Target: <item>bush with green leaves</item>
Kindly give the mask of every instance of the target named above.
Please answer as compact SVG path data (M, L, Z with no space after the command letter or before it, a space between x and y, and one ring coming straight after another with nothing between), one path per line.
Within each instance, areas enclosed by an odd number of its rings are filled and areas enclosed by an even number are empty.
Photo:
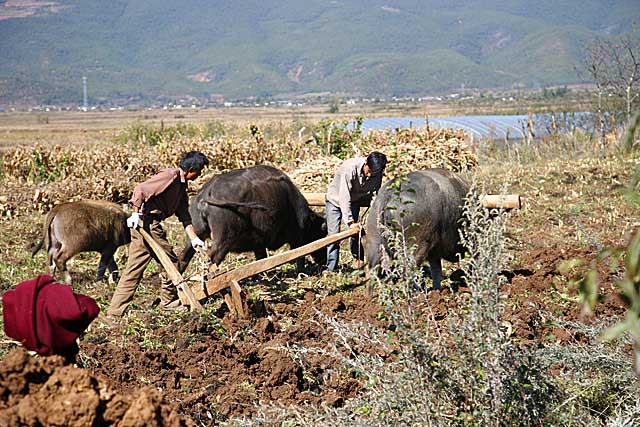
M207 123L199 125L188 123L178 123L174 125L165 125L163 121L159 125L136 122L129 125L118 137L119 142L123 142L133 141L142 144L153 146L164 144L181 139L206 139L220 136L219 133L224 131L224 127L221 127L217 122Z
M53 182L67 175L71 164L69 156L64 155L55 162L53 156L49 156L45 153L37 149L32 149L29 167L28 176L29 181L36 182Z
M612 271L619 271L621 259L623 265L621 277L616 282L619 295L627 307L625 318L601 333L601 339L605 341L612 341L628 333L634 348L633 354L634 370L640 382L640 231L636 231L625 248L604 248L591 263L590 268L586 274L580 276L573 282L578 288L585 312L589 315L593 310L599 298L599 280L596 265L601 262L609 260ZM586 262L580 259L574 259L563 264L563 270L570 271Z
M633 344L633 360L635 373L640 384L640 229L631 236L626 247L621 248L609 247L602 249L591 263L587 273L579 276L573 282L578 288L585 312L590 315L599 299L599 282L597 264L609 260L611 270L617 272L621 276L616 282L619 296L626 305L626 317L601 333L601 339L605 341L612 341L626 334L630 337ZM629 202L640 208L640 193L638 186L640 179L640 168L637 168L626 190L626 195ZM627 153L631 151L635 145L633 139L637 128L640 124L640 113L637 113L623 140L622 145ZM581 259L573 259L563 264L562 269L566 271L575 271L575 268L586 263Z

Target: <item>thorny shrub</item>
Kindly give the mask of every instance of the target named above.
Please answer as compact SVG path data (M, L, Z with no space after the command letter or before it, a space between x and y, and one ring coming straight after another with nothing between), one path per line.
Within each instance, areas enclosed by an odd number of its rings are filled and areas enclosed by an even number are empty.
M572 282L578 287L584 307L584 312L589 315L598 301L599 285L596 264L609 258L612 270L618 270L619 262L623 259L624 271L621 277L616 282L620 296L627 306L627 311L625 319L606 330L600 336L605 341L612 341L628 333L634 347L634 369L640 383L640 231L636 231L625 248L606 248L602 250L591 264L589 271L585 275L580 275ZM584 263L584 260L574 259L563 264L562 269L569 271Z
M633 383L624 372L625 358L600 346L597 353L553 346L536 349L518 347L508 339L508 326L502 322L501 272L510 259L504 242L508 213L483 209L472 190L465 206L465 223L460 236L468 252L461 265L470 293L457 295L461 308L459 312L450 314L445 324L436 322L425 298L422 271L413 261L412 248L400 229L388 231L387 237L397 249L383 279L377 282L378 295L390 326L386 330L366 323L344 322L318 313L318 325L333 333L335 341L324 348L307 348L295 345L282 348L304 367L308 365L304 360L311 355L331 356L353 375L362 379L367 391L362 395L348 401L341 407L308 408L261 405L256 416L249 420L233 420L234 425L333 426L386 426L407 425L426 426L588 426L592 425L629 426L638 422L638 403L633 400ZM551 370L565 367L577 375L559 377L551 374ZM592 385L593 378L608 378L609 384ZM604 389L604 394L587 393ZM622 408L631 408L629 413L622 412Z
M633 344L633 356L634 370L640 386L640 230L636 230L629 240L625 248L610 247L602 249L591 263L590 268L585 274L576 273L578 277L572 282L578 287L585 314L591 314L598 300L599 286L597 264L605 260L610 260L611 271L618 271L621 276L616 282L621 298L627 306L626 318L604 331L601 335L601 339L605 341L612 341L626 334L630 337ZM640 124L640 113L636 114L621 144L626 154L634 148L633 138ZM640 193L637 188L640 177L640 168L636 168L627 189L627 197L631 203L635 203L636 207L639 205ZM584 260L574 259L563 264L562 268L567 271L575 271L576 267L584 264ZM622 273L618 270L622 260Z

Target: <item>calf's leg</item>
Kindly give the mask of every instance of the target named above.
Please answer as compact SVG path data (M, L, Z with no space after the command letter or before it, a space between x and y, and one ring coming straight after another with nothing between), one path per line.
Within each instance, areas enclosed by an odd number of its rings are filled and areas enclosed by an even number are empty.
M70 285L71 285L72 280L71 279L70 271L69 273L67 266L67 262L70 257L62 255L58 259L54 261L55 263L55 269L62 271L64 275L64 283Z
M103 280L105 272L108 267L110 272L117 271L117 266L114 261L113 256L115 252L115 247L110 246L101 251L101 257L99 263L96 277L95 281L99 281Z
M113 282L117 282L119 275L118 267L113 256L109 259L108 268L110 273L109 280Z

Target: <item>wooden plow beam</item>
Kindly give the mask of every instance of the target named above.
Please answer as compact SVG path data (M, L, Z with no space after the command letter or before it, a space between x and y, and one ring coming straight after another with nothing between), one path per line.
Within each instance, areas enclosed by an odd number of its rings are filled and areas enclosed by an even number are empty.
M504 209L520 209L522 205L520 194L509 194L507 195L484 195L480 197L480 203L486 208L491 209L495 208ZM308 193L302 193L307 200L310 206L325 206L325 193Z
M225 301L229 307L235 309L241 317L246 315L242 295L242 291L238 283L241 280L269 270L296 259L310 254L331 244L343 240L359 233L359 229L349 229L342 232L328 236L297 248L259 260L250 263L240 267L222 273L209 279L203 284L191 285L190 289L197 300L201 300L230 287L231 289L231 296L225 294Z
M164 268L173 284L178 288L178 295L183 305L189 305L191 310L202 310L203 308L196 297L195 297L188 284L187 285L176 267L171 261L162 248L150 234L140 225L137 230L139 231L143 238L151 248Z

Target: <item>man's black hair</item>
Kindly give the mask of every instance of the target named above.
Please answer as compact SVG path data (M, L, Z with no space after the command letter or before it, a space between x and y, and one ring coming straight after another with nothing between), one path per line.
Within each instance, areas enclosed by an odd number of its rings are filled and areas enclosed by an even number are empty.
M384 154L376 151L369 153L366 159L366 163L371 170L372 175L379 175L383 173L387 163L387 159Z
M208 158L202 153L198 151L191 151L186 153L185 153L179 163L179 167L186 172L191 170L201 172L209 163Z

